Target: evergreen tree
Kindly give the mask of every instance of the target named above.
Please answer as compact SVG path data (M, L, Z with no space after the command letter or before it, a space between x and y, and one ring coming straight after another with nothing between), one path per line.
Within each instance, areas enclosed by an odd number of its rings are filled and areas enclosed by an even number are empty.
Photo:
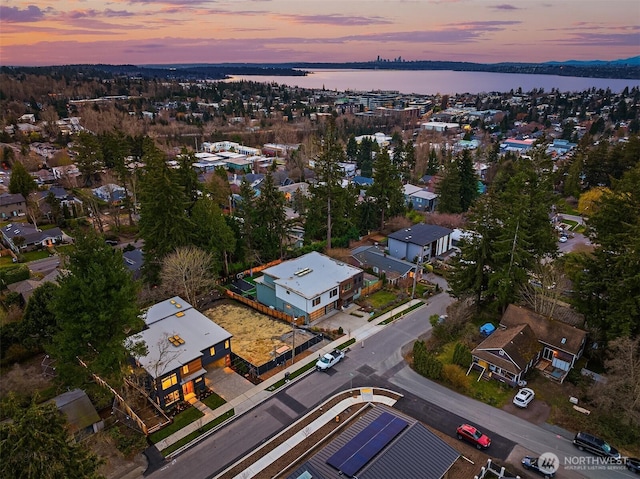
M573 279L577 293L578 308L586 317L594 333L600 338L609 340L624 336L634 337L640 333L640 162L619 181L613 180L612 191L603 194L598 207L588 220L589 236L596 247L592 255L583 257L583 268L578 270Z
M273 176L269 171L265 177L261 190L260 196L256 199L256 219L257 219L255 240L257 240L257 250L260 251L262 261L266 262L274 260L282 257L282 247L286 234L285 196L280 192L274 183Z
M346 156L348 160L352 162L356 162L358 157L358 145L355 136L351 135L347 143L346 150Z
M233 231L226 221L221 209L215 202L215 200L205 195L196 202L192 211L192 219L194 224L198 226L193 231L192 243L212 255L216 262L223 265L223 273L225 277L230 273L229 268L229 259L236 249L236 238Z
M461 199L461 183L459 171L455 162L448 162L445 167L442 177L438 183L436 189L439 196L438 199L437 210L441 213L451 213L456 214L462 212Z
M240 226L239 228L241 233L240 238L249 257L249 261L253 263L259 255L256 249L258 241L256 237L257 235L257 227L256 192L244 177L240 186L240 202L236 209L236 215L239 219Z
M369 187L367 193L375 199L380 219L380 228L383 229L385 224L385 220L404 211L404 197L402 184L400 176L396 166L392 163L387 150L383 149L376 157L374 179L373 185Z
M435 149L430 149L429 152L428 162L426 174L432 176L436 175L439 170L439 163L437 155Z
M176 173L167 164L163 153L153 145L147 145L143 159L146 166L140 180L140 219L139 224L140 234L144 241L143 249L145 254L144 273L148 282L157 284L159 271L162 260L165 256L179 246L186 246L193 227L192 223L188 217L186 209L189 203L183 188L176 177Z
M21 339L22 345L30 349L41 349L51 342L56 330L56 319L55 315L51 309L52 302L59 288L56 283L46 282L35 289L29 298L22 319L19 324L19 336Z
M335 125L330 123L321 142L320 149L320 153L315 163L315 171L318 182L316 186L312 189L312 195L316 197L312 203L312 206L318 203L324 203L318 210L310 209L311 214L318 215L326 220L326 230L327 248L331 250L332 244L333 224L335 218L340 218L333 210L337 205L338 197L343 193L341 185L342 169L339 164L345 160L344 151L338 140Z
M478 190L478 182L479 180L475 172L472 158L469 150L465 149L458 157L456 161L456 165L460 181L460 207L462 212L466 212L471 206L479 195Z
M60 478L77 479L102 479L97 471L103 461L82 443L70 442L65 417L52 402L37 404L34 399L27 408L20 407L11 399L8 410L9 419L0 423L0 476L6 479L56 479Z
M12 194L21 194L26 200L31 192L37 190L37 185L33 177L28 172L22 163L18 161L13 163L9 185L9 192Z
M83 131L77 135L76 150L77 155L75 163L83 178L83 186L92 186L97 176L104 166L102 147L97 137L90 133Z
M57 327L51 346L46 349L56 360L56 368L62 380L69 384L77 384L86 376L86 371L79 364L79 359L86 363L91 371L117 384L121 381L123 368L128 355L124 340L136 328L140 328L139 310L136 304L136 288L131 275L124 265L121 252L108 246L98 234L91 230L86 235L78 234L75 238L75 248L71 251L66 266L67 272L58 279L59 287L50 307L55 316Z

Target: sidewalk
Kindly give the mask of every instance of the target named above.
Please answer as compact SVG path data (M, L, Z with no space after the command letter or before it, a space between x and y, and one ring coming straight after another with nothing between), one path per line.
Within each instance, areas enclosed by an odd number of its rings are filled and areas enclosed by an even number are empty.
M266 390L271 386L284 378L287 372L291 373L316 360L318 356L312 355L301 360L288 368L283 370L241 395L219 407L213 411L203 405L204 409L198 405L199 401L195 401L197 407L204 412L204 416L155 444L156 448L161 451L182 439L218 417L233 409L235 415L227 421L231 421L250 410L271 397L275 393ZM376 318L367 324L350 333L357 343L362 341L376 333L386 325L378 325L387 319L408 309L412 306L424 301L418 299L414 299ZM223 423L217 427L210 430L176 451L172 455L176 454L189 447L194 443L214 433ZM345 342L345 338L340 338L318 351L321 355L331 351L341 344ZM304 376L297 376L293 381Z

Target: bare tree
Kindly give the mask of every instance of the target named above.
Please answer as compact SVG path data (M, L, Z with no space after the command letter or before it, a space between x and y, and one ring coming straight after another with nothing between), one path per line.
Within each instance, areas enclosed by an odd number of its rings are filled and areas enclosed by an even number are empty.
M595 389L594 402L605 410L614 411L624 424L632 425L636 427L640 426L640 337L633 339L626 337L621 337L609 343L608 358L605 362L606 374L606 382L598 384Z
M163 262L160 277L163 285L166 290L182 297L190 304L195 305L197 299L200 294L205 292L213 286L215 279L213 272L213 259L211 255L203 250L193 246L187 246L176 249L173 253L166 256Z
M553 263L547 263L543 264L539 264L532 276L532 280L523 286L521 293L522 298L527 305L537 313L550 318L556 317L554 312L558 306L565 305L560 299L563 291L569 288L569 281L559 267Z

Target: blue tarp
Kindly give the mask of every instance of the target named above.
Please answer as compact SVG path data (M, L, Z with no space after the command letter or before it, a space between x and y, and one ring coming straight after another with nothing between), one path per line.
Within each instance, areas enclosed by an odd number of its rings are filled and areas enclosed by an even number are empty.
M480 327L480 333L485 336L488 336L496 330L495 326L491 323L486 323Z

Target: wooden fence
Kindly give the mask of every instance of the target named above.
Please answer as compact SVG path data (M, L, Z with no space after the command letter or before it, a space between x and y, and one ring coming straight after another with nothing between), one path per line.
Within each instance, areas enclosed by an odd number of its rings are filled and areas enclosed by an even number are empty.
M255 301L233 292L227 289L224 293L231 298L249 306L253 309L258 311L271 317L279 319L289 323L293 322L294 317L281 311L276 310L259 302Z
M366 296L371 294L381 289L383 285L383 282L384 281L380 280L375 283L369 286L363 287L361 292L361 296Z

